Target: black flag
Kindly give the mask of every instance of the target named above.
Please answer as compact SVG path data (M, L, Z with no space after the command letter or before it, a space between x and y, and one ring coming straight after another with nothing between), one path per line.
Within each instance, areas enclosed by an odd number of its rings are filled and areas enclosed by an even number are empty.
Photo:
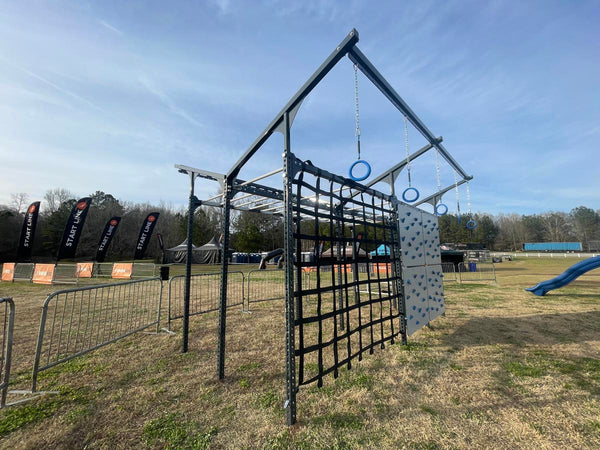
M78 242L82 232L85 221L91 202L91 198L87 197L79 200L73 207L65 228L61 244L58 253L57 260L64 258L73 258L75 255Z
M17 261L29 261L31 258L34 236L38 217L40 203L39 201L31 204L26 211L20 237L17 257Z
M120 222L121 217L112 217L107 223L102 233L99 241L95 260L98 262L103 262L105 258L108 248Z
M134 259L142 259L145 253L151 236L159 216L159 212L153 212L148 214L141 227L136 247Z

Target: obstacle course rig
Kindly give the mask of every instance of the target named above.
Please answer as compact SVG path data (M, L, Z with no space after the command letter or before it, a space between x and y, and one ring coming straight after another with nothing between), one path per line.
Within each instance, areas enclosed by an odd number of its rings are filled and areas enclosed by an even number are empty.
M471 179L443 146L441 138L435 137L432 133L357 47L358 33L354 28L278 114L226 174L180 165L175 168L190 177L187 251L191 252L194 210L202 204L222 208L223 251L229 248L231 211L242 210L281 215L284 223L286 354L286 398L287 424L296 422L296 396L300 386L315 382L320 386L327 375L337 376L342 367L351 368L354 361L398 339L405 343L407 337L444 312L444 306L437 217L416 207L427 202L437 211L444 194ZM340 60L346 56L353 62L356 74L359 69L427 141L427 145L409 155L403 160L364 184L363 177L353 176L354 163L347 178L327 171L295 156L291 147L291 132L294 119L303 101ZM443 158L457 174L455 182L443 188L438 180L438 191L417 203L409 177L410 198L416 203L409 205L396 198L395 183L401 171L430 149ZM282 167L250 180L238 178L240 171L276 131L283 135ZM228 268L226 255L222 256L217 373L220 380L225 376L225 348ZM201 201L194 194L195 178L214 180L221 185L222 194ZM191 260L188 256L183 319L183 352L187 351ZM303 262L299 256L307 244L314 248L315 261ZM259 181L283 173L282 187L273 187ZM370 257L360 248L365 246L385 249ZM372 187L380 182L388 183L390 190L389 195ZM303 273L309 271L316 282L308 286L303 283ZM357 134L358 162L360 158L360 132L357 101Z

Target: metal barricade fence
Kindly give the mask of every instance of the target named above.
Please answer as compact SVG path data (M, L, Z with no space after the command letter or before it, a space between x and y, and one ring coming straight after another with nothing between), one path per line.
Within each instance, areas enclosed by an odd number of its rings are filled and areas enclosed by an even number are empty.
M133 263L133 269L131 278L148 278L156 276L156 264L152 263Z
M218 310L220 301L220 294L221 272L215 272L211 273L191 274L190 287L190 303L189 312L190 316L206 313ZM177 275L169 279L168 308L168 314L169 330L171 320L175 320L183 317L184 297L185 275ZM239 271L228 271L227 298L227 307L242 305L243 308L245 297L245 277L243 272Z
M285 270L279 269L265 270L252 270L248 272L247 309L250 310L250 303L254 303L277 300L285 298ZM310 289L311 281L311 272L308 270L303 270L302 281L303 285L303 289ZM296 273L294 273L294 280L296 280Z
M155 325L158 333L160 324L162 285L160 278L147 279L58 291L49 295L43 305L33 371L32 392L36 391L37 380L39 372Z
M112 276L113 262L107 263L99 263L95 262L93 268L92 277L97 278L109 278Z
M0 318L3 328L1 339L0 379L0 408L6 407L6 400L10 378L11 359L12 351L15 308L12 298L0 298Z
M31 281L34 273L35 264L31 263L17 263L15 266L14 279L15 281L20 280L24 280Z
M272 269L270 270L250 270L247 275L248 291L248 304L257 302L281 299L285 299L285 270Z
M55 266L54 273L53 284L78 284L77 271L77 264L58 264Z
M442 266L443 280L443 281L448 282L459 282L456 270L456 267L454 263L442 263L441 266Z
M496 282L495 268L494 263L459 263L459 282L484 281L491 281Z

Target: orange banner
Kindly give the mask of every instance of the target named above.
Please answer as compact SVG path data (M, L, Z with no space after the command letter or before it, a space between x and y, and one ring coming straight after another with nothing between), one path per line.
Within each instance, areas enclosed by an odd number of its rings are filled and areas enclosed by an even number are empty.
M387 273L392 274L391 263L374 263L373 266L373 272L378 271L376 272L383 273Z
M79 278L91 278L92 276L94 262L83 262L81 263L77 263L76 270L76 277Z
M3 266L1 280L4 281L8 281L12 282L14 279L15 263L4 263Z
M133 263L114 263L112 271L112 278L121 279L131 279L133 268Z
M34 272L32 280L33 283L42 284L52 284L53 279L54 275L55 265L53 264L35 264Z

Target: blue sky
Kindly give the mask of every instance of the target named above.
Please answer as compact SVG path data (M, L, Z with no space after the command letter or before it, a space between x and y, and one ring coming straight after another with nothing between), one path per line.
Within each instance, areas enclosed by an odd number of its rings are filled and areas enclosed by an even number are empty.
M444 145L474 179L471 183L472 211L532 213L569 210L582 204L600 210L600 166L597 143L600 137L600 6L597 1L489 1L398 2L334 1L110 1L0 1L0 203L9 203L11 193L27 192L32 200L40 199L49 188L63 187L82 197L99 189L127 201L185 205L189 181L172 167L177 163L226 173L295 92L354 26L360 33L359 47L435 134L444 136ZM354 130L354 86L352 64L345 58L305 101L293 125L292 151L327 170L345 175L356 156ZM362 75L359 84L362 154L377 174L405 157L403 118ZM248 178L281 166L281 136L276 135L239 176ZM437 188L434 153L413 164L413 182L426 196ZM202 198L215 193L217 185L199 181L197 194ZM408 142L412 152L424 144L423 138L411 129ZM442 185L453 182L453 173L442 164ZM452 191L443 198L453 212L457 206ZM404 172L395 187L400 191L407 185ZM466 211L466 191L460 190L461 209Z

